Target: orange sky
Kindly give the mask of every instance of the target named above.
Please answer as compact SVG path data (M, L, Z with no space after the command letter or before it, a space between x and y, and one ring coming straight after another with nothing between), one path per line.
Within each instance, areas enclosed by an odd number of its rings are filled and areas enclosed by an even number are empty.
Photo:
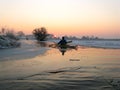
M12 27L15 31L19 31L21 30L27 34L31 34L32 30L35 28L45 26L49 33L52 33L58 35L58 36L63 35L80 36L80 37L84 35L89 35L89 36L93 35L101 37L112 38L120 38L120 24L119 26L120 20L120 1L118 0L0 0L0 27L6 27L11 29Z

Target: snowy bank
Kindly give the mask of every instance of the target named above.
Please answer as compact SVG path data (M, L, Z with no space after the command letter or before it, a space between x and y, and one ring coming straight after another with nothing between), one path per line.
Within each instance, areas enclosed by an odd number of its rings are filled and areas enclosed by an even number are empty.
M10 37L0 35L0 49L7 48L17 47L20 46L20 42L19 44L18 40L10 38Z

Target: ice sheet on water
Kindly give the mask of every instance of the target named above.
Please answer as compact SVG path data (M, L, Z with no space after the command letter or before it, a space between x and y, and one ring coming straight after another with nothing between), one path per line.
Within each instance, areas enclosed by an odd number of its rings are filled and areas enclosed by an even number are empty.
M72 44L71 42L72 45L77 45L90 47L103 48L109 48L120 49L120 41L114 40L72 40ZM58 42L60 41L58 40L52 40L52 41L57 43Z
M91 41L87 40L81 40L77 41L77 40L72 42L75 44L86 46L92 47L105 48L120 48L120 41L113 41L115 40L111 41L113 40L108 41L104 40L100 41L101 40L89 40Z

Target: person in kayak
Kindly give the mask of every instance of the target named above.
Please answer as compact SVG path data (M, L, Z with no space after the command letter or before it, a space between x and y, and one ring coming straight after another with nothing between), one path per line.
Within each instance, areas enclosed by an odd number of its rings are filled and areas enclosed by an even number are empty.
M67 48L67 40L66 42L65 37L62 37L62 41L61 39L58 43L58 46L61 48Z

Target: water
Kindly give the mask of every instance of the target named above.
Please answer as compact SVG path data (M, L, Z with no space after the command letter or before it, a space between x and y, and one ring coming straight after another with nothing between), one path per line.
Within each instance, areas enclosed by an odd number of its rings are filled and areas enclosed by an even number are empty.
M25 41L23 42L22 51L20 48L5 50L3 50L4 56L0 56L0 90L57 90L108 90L120 90L120 57L119 55L120 49L104 49L80 47L76 50L75 49L69 50L67 50L63 56L59 49L52 48L38 47L34 46L35 43L31 44L28 44L32 41ZM26 52L24 53L19 53L18 51L22 52ZM13 53L14 52L18 52L17 54ZM12 54L8 52L10 52L11 50ZM27 47L27 49L24 48ZM30 46L33 45L32 47Z

